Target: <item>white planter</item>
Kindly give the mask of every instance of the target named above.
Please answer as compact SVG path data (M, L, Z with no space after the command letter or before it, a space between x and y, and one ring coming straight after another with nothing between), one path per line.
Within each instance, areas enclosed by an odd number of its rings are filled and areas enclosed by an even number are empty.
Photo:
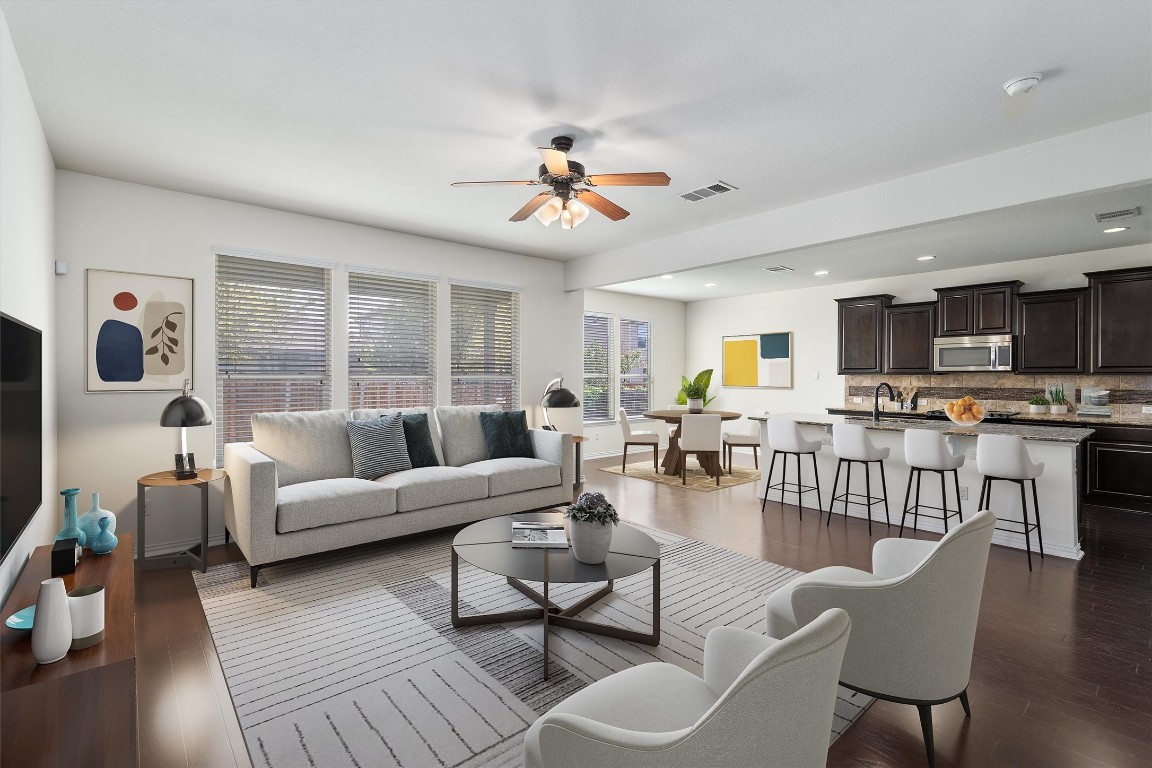
M703 410L703 399L690 399L687 400L688 410L689 413L701 413Z
M1031 403L1028 407L1028 412L1031 414L1043 414L1048 412L1049 406L1045 405L1031 405Z
M31 640L33 654L39 664L46 664L61 660L67 655L72 642L72 626L68 599L63 580L59 578L51 578L41 582L36 607L36 611Z
M609 551L614 525L594 523L573 520L569 520L569 532L574 556L578 561L589 564L598 564L604 562Z
M1054 415L1067 415L1069 408L1065 405L1051 405L1050 408L1050 413Z

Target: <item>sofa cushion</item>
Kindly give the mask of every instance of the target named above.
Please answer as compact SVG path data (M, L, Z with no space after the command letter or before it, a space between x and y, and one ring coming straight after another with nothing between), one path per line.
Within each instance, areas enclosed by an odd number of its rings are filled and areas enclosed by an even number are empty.
M435 415L440 429L445 465L457 467L487 459L487 449L479 416L481 412L501 411L500 405L481 405L479 406L439 406L435 408Z
M373 480L381 476L413 468L406 447L402 416L397 413L366 420L354 420L345 422L352 450L354 477Z
M368 480L352 478L337 478L299 483L280 488L277 494L277 532L284 533L372 518L395 513L397 496L395 490Z
M432 440L429 415L425 413L418 414L406 414L402 415L404 436L408 456L412 468L435 466L440 465L434 445Z
M387 475L374 482L379 485L394 490L396 494L396 507L398 512L405 512L456 503L486 498L488 494L488 480L485 476L469 470L455 467L437 466L409 470Z
M494 497L530 490L558 486L561 482L561 467L555 463L533 458L513 457L486 460L467 465L466 469L484 476L488 478L488 495Z
M261 413L251 415L253 447L276 462L277 482L280 487L315 480L353 477L352 453L346 428L348 413L343 410L303 412Z
M515 457L536 458L526 420L526 416L524 410L514 411L484 412L480 414L481 425L485 438L487 459L494 459Z
M358 420L368 419L391 413L399 413L405 416L409 415L424 414L428 415L428 426L434 450L435 450L438 464L444 464L444 456L441 446L441 434L438 428L437 422L433 414L433 408L427 407L412 407L397 409L356 409L352 411L352 418Z

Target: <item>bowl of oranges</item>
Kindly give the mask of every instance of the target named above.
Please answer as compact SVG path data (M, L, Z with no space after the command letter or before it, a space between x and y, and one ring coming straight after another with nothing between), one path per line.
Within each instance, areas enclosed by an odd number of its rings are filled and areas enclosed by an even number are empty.
M985 417L985 411L981 404L970 396L965 397L946 403L944 407L945 412L951 421L959 425L970 426L980 423Z

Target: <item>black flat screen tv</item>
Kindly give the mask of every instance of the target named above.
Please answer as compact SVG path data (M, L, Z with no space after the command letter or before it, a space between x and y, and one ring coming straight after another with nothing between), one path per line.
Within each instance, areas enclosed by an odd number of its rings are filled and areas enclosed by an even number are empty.
M42 333L37 329L0 312L0 560L6 557L12 546L42 503L43 472L42 451L43 446Z

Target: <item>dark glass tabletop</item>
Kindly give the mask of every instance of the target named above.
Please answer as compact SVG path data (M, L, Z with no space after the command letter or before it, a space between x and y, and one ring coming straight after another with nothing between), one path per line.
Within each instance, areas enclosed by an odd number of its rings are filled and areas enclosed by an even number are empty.
M526 581L546 581L550 583L587 583L624 578L649 569L659 558L659 544L649 536L634 528L621 524L614 528L609 555L603 564L588 564L577 561L570 548L515 548L511 546L512 521L564 521L561 513L536 512L488 519L473 524L458 532L452 544L458 556L475 566L489 572Z

